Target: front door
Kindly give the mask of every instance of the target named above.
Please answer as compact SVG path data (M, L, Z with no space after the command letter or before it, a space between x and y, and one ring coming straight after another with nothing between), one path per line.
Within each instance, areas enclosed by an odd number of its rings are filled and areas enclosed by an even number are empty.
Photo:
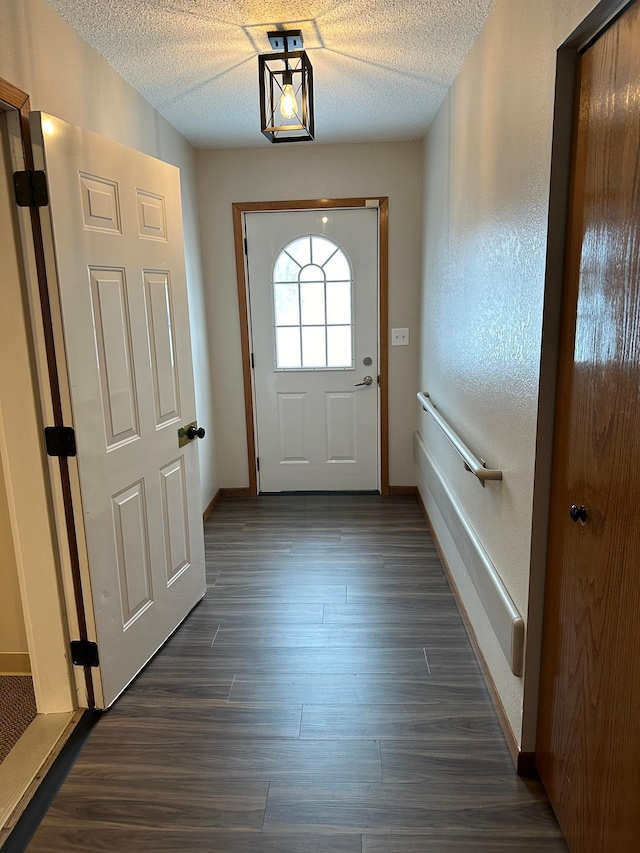
M636 3L585 52L579 64L580 94L564 292L545 609L537 762L543 781L572 853L616 853L640 849L640 531L637 508L640 491L640 176L640 3Z
M245 213L259 473L260 492L379 490L378 431L378 208L359 208Z
M58 291L52 293L54 304L59 298L73 425L75 429L81 503L100 664L96 697L99 708L110 705L205 593L204 554L197 442L180 442L178 430L196 420L183 245L179 171L174 167L47 115L32 115L33 136L47 173L55 260L48 272L50 287L57 277Z

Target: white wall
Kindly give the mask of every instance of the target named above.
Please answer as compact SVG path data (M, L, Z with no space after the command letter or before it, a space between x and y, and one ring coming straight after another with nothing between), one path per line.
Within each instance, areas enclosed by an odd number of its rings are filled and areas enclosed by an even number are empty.
M196 195L195 154L189 143L174 129L103 59L59 16L42 0L3 0L0 4L0 76L30 95L32 109L45 111L126 145L174 164L181 169L186 260L196 384L197 420L208 428L208 438L199 443L201 467L203 509L218 490L218 482L207 335L205 325L205 308Z
M414 403L417 384L421 217L421 146L420 142L337 145L300 144L266 148L198 151L197 166L205 280L208 293L209 321L212 349L214 403L219 451L220 482L223 487L245 487L249 484L238 307L231 206L233 202L377 196L389 196L389 327L411 327L411 346L390 348L389 370L390 422L390 484L395 485L415 485L415 467L412 460L412 438L416 416Z
M15 556L15 551L10 521L3 467L0 459L0 661L3 654L28 654L27 642Z
M557 49L595 6L594 0L496 0L488 19L426 137L424 147L424 205L422 307L421 384L475 452L504 471L504 482L483 487L463 469L454 452L426 415L420 415L421 431L444 475L489 554L521 614L541 613L540 585L535 599L529 600L532 515L552 134ZM434 510L434 522L458 580L470 616L517 740L521 738L524 680L513 677L439 514ZM538 655L530 649L524 678L537 679ZM531 749L535 724L529 728L524 750ZM420 491L428 498L426 483L421 482ZM535 705L526 711L535 720Z

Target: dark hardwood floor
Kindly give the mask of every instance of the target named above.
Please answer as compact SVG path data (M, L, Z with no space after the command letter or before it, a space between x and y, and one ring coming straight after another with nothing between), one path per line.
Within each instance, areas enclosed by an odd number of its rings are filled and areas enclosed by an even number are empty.
M120 700L101 719L31 843L30 853L113 851L123 853L431 853L443 851L563 851L567 849L540 784L516 776L481 675L417 502L412 498L306 495L220 502L205 528L209 589L204 600Z

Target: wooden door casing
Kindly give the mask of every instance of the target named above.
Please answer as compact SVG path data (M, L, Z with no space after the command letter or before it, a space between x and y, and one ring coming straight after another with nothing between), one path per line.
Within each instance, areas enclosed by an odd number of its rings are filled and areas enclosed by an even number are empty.
M540 698L537 766L572 852L636 850L640 833L640 812L636 806L640 789L640 596L640 528L636 521L635 501L640 491L640 180L640 4L636 3L585 52L579 64L579 90L561 329ZM569 511L572 504L587 507L586 523L572 522Z
M389 438L388 361L389 343L388 339L389 317L388 295L389 261L389 210L388 197L374 195L373 197L290 200L284 201L238 202L232 204L238 304L240 319L240 334L242 357L249 486L246 492L250 497L258 494L253 394L245 248L243 222L245 213L251 211L300 210L346 208L355 208L377 204L379 209L379 291L378 296L379 318L379 351L380 457L380 490L382 495L390 494L389 477Z
M251 332L256 412L256 435L259 446L261 492L308 490L378 490L378 384L355 387L366 374L378 375L377 337L378 251L378 208L364 207L357 209L246 212L248 290L251 307ZM276 368L274 300L274 263L285 249L300 242L305 248L308 241L311 251L300 256L301 270L319 269L315 261L328 262L327 273L339 254L351 270L348 274L340 267L340 275L350 275L353 363L345 366ZM323 244L327 257L313 258L316 243ZM300 320L309 323L309 315L304 319L304 301L302 288ZM326 314L329 329L332 319Z

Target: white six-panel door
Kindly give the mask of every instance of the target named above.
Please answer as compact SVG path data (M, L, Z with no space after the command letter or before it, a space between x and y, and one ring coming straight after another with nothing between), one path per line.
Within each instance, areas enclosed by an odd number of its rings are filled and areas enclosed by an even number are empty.
M261 492L378 490L379 486L378 440L378 208L246 213L245 218L260 488ZM370 384L358 384L369 376Z
M179 448L178 429L196 419L183 244L179 169L50 116L35 114L32 120L34 138L43 148L50 198L50 207L69 385L78 453L77 457L102 686L98 706L109 706L195 605L205 592L204 556L197 440Z

